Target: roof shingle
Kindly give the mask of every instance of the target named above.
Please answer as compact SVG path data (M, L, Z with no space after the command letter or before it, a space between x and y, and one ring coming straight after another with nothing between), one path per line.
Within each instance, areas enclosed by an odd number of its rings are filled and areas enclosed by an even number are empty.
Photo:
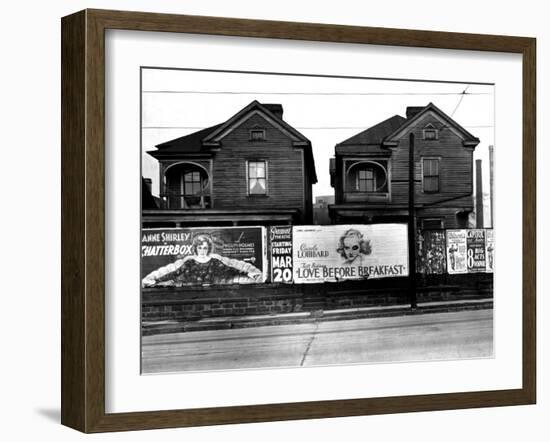
M406 120L406 119L398 115L395 115L365 130L338 144L337 146L364 144L380 144L386 136L392 133L400 127Z

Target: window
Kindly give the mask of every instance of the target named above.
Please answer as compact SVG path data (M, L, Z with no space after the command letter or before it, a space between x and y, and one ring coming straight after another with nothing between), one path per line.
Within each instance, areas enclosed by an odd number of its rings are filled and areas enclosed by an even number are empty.
M433 129L428 129L424 130L424 139L427 140L436 140L437 138L437 130Z
M346 172L344 186L346 193L352 194L357 193L351 198L360 198L360 194L380 194L377 196L382 196L382 194L388 193L388 175L387 173L388 161L384 159L374 161L361 159L354 160L344 160L344 165ZM373 196L371 195L362 195L365 196Z
M376 189L376 183L374 170L371 168L364 169L359 169L357 175L357 190L361 192L374 192Z
M183 195L187 196L200 194L203 186L203 182L199 171L195 171L191 172L184 173L183 188Z
M164 176L164 180L160 195L163 201L163 208L178 209L210 208L210 196L209 177L205 168L193 163L183 162L169 167L168 167Z
M443 229L443 220L439 218L425 218L421 220L421 228L424 230L439 230Z
M438 131L432 124L428 124L423 130L423 139L426 140L437 140L438 138Z
M267 161L249 161L247 173L248 177L248 195L267 195Z
M250 130L250 141L264 141L266 138L264 129L254 129Z
M423 191L427 193L432 193L439 192L439 159L427 159L425 157L422 161L423 185Z

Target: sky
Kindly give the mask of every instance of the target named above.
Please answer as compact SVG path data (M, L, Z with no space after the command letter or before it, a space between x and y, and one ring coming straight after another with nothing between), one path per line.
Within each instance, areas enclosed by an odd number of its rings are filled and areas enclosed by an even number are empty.
M364 78L348 78L252 73L212 72L184 69L165 69L143 68L142 73L142 175L153 180L152 193L158 196L158 163L146 151L155 150L155 145L225 121L254 100L264 103L281 103L284 110L283 119L307 137L312 143L318 181L313 187L313 197L335 193L330 186L329 158L333 156L336 144L394 115L404 116L407 106L424 106L432 102L481 141L474 153L474 159L482 159L484 194L489 192L488 145L494 145L494 86L484 84L433 82ZM495 159L498 154L495 145Z

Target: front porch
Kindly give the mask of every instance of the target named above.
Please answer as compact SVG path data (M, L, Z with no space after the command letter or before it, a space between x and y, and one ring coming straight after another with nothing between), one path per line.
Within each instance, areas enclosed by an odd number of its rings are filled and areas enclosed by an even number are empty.
M259 225L290 225L295 223L300 218L300 211L295 209L194 209L158 209L154 210L142 210L142 228L169 227L215 226Z
M343 204L336 204L328 206L330 218L333 224L358 223L368 224L373 223L387 223L391 222L400 223L408 221L408 208L405 206L398 206L390 207L386 204L382 205L359 203L345 203Z

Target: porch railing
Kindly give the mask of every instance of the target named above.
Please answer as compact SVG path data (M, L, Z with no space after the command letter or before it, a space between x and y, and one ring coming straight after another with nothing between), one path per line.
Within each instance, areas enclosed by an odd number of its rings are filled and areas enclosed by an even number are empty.
M344 202L388 202L390 197L389 192L373 192L351 191L344 191Z
M160 195L162 204L162 208L167 209L206 209L211 208L211 194L204 192L191 195L173 192L169 192Z

